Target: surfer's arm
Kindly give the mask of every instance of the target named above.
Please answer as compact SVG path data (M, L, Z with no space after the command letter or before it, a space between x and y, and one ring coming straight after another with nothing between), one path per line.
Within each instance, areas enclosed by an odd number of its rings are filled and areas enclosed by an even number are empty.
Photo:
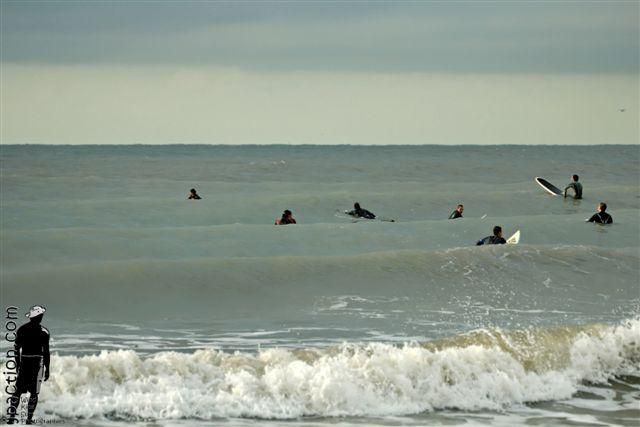
M43 363L45 370L44 376L44 380L47 381L49 377L50 369L50 361L49 338L49 334L47 331L46 335L46 339L44 341L42 350L43 352Z
M596 222L597 218L596 220L597 214L595 214L590 217L590 218L585 221L588 222Z

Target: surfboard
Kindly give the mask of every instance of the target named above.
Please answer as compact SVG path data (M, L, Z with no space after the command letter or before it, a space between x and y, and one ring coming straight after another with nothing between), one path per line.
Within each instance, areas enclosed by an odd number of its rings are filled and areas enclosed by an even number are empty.
M509 244L518 244L520 239L520 230L517 230L510 238L506 240L506 243Z
M536 177L535 180L543 189L549 193L555 196L558 196L563 195L563 191L556 187L548 181L545 179L540 177Z
M336 210L336 214L335 216L339 218L348 219L352 222L356 223L357 222L368 222L372 221L389 222L396 222L395 219L383 217L377 217L373 219L362 217L358 217L352 216L347 213L350 211L344 211Z

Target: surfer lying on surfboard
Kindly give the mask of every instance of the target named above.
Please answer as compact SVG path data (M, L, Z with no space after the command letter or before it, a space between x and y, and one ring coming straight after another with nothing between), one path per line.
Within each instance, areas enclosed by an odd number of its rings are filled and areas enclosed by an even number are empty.
M373 213L365 209L361 208L359 203L357 201L354 205L354 210L346 212L345 213L351 216L352 216L359 218L374 219L377 217Z
M496 225L493 229L493 235L485 237L477 242L476 245L507 244L506 240L502 236L502 228Z

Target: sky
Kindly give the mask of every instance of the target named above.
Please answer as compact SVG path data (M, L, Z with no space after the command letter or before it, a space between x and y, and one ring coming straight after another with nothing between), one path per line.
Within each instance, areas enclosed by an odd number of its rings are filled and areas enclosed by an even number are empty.
M241 144L639 144L640 2L636 1L448 1L116 1L60 1L0 0L0 144L165 144L170 143Z

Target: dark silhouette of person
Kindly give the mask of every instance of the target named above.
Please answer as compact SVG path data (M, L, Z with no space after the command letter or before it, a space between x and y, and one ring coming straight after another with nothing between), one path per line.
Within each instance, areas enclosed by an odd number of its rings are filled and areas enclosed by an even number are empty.
M190 193L188 197L189 200L193 199L194 200L200 200L201 198L197 193L197 192L193 187L191 190L190 188Z
M29 317L29 322L24 324L17 330L15 344L15 354L18 374L15 387L15 391L9 399L10 406L7 411L10 416L7 424L13 424L17 422L17 415L21 395L28 392L30 396L28 403L26 424L32 424L34 412L38 402L38 395L42 380L47 381L50 373L49 332L41 323L46 308L35 304L25 316Z
M572 182L567 185L564 190L564 198L568 197L567 196L567 191L570 189L574 191L574 199L582 199L582 195L583 189L582 185L579 181L579 176L574 174L573 176L572 174Z
M357 201L354 205L354 210L346 212L348 215L353 216L358 218L375 219L376 217L373 213L365 209L361 208L359 203Z
M494 226L493 231L493 235L485 237L477 242L476 245L481 245L506 244L506 240L502 236L502 228L499 226Z
M456 209L452 212L448 219L453 219L462 218L463 216L462 214L464 210L464 206L462 204L458 204Z
M602 224L612 224L613 220L611 216L606 212L607 206L605 202L600 202L597 207L597 211L593 216L586 221L590 222Z
M276 219L275 224L276 225L282 225L297 224L296 220L293 218L292 213L291 211L287 209L283 213L281 217L281 218Z

